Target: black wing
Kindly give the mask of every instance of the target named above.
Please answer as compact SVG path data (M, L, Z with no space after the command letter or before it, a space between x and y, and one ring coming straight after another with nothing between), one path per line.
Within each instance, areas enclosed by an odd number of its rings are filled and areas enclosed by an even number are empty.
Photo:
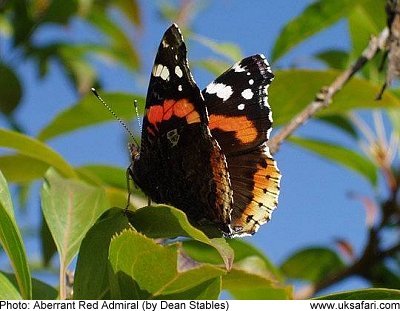
M218 142L223 152L226 156L233 193L233 206L231 226L233 232L232 236L254 234L262 224L270 219L272 211L276 208L279 191L280 174L275 161L271 156L265 143L268 139L272 126L272 116L270 107L268 103L268 95L267 90L274 76L267 61L263 55L254 55L237 63L220 76L202 91L209 113L209 127L213 136Z
M170 204L186 212L189 218L194 221L209 220L217 224L222 231L229 233L230 214L232 207L232 195L225 157L217 143L212 137L207 126L208 120L204 100L199 89L194 81L188 66L186 47L179 29L174 23L165 33L160 44L152 71L146 101L145 113L143 123L140 156L133 161L131 173L134 180L154 202Z

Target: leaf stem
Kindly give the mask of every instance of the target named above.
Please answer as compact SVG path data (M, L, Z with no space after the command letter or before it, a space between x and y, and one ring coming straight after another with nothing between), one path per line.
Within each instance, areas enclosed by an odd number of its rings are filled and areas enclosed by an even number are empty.
M66 281L66 268L64 260L61 259L60 262L60 266L59 285L59 296L61 300L65 300L67 298Z

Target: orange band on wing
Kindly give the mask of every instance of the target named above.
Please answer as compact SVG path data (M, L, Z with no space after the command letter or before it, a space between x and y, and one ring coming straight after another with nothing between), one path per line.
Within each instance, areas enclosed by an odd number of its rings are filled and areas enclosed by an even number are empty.
M195 110L194 105L191 103L186 100L188 99L183 99L176 101L173 107L174 113L177 117L181 117L181 118L186 116L190 113Z
M164 113L164 111L163 106L159 105L153 105L155 106L151 106L147 109L146 114L148 121L156 127L156 124L162 121Z
M217 129L228 132L230 131L235 132L235 137L243 143L249 143L253 141L257 138L257 130L252 121L248 120L246 116L234 116L214 115L210 115L209 120L209 126L210 130Z
M248 198L251 200L246 206L242 206L233 211L231 226L240 234L253 234L258 230L259 226L267 222L271 217L272 212L277 206L279 192L280 174L275 162L272 158L265 157L257 166L257 170L253 176L253 188ZM246 183L245 180L239 182Z
M165 100L163 105L164 113L163 120L167 120L171 118L173 114L173 107L175 104L177 102L171 99L169 100Z
M153 105L146 109L146 116L150 124L151 124L157 129L158 129L157 125L163 121L169 120L173 116L181 118L186 118L186 122L189 124L196 123L200 123L200 115L195 109L194 105L186 99L181 99L177 101L170 99L164 100L163 105Z

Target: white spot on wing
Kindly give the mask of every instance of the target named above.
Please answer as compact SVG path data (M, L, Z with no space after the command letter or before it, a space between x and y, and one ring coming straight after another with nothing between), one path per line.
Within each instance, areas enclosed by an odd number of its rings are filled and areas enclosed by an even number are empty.
M263 147L263 152L268 158L272 159L272 156L269 149L267 145L265 144Z
M162 44L164 48L170 47L169 46L169 44L164 40L162 40Z
M267 138L268 139L269 139L271 131L272 131L272 127L268 129L266 134Z
M244 89L246 90L242 91L242 94L241 92L242 97L248 100L252 98L254 94L251 89Z
M206 91L207 93L212 94L216 94L216 96L222 99L225 101L230 98L230 97L233 93L231 86L228 86L222 83L215 83L213 82L207 86Z
M240 104L237 106L238 110L244 110L245 106L245 104L241 103L243 104Z
M183 74L183 73L180 67L178 66L176 66L175 69L175 74L180 78L182 78Z
M270 122L273 123L273 121L272 112L270 108L268 116ZM266 106L269 108L268 102L266 102Z
M252 79L250 79L248 83L251 85L255 84L254 83L254 80Z
M159 64L158 64L154 66L153 69L153 76L157 77L160 76L161 72L162 72L163 66Z
M169 78L169 71L167 67L168 66L163 66L161 73L160 72L160 77L164 80L168 80Z
M239 62L235 64L233 64L235 65L231 68L234 69L235 72L243 72L246 70L242 67L241 67Z
M178 85L178 91L182 91L182 85Z

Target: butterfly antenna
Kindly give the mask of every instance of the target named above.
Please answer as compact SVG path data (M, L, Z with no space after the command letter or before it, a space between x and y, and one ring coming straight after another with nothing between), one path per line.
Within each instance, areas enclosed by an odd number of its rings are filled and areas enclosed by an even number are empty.
M138 104L137 100L134 100L134 104L136 116L140 131L141 133L142 129L142 125L139 115L138 108Z
M134 136L132 132L128 127L124 121L122 121L122 119L118 117L108 104L104 101L98 93L95 88L91 88L91 90L93 93L97 98L107 109L120 124L121 124L131 137L136 146L139 147L139 145Z

